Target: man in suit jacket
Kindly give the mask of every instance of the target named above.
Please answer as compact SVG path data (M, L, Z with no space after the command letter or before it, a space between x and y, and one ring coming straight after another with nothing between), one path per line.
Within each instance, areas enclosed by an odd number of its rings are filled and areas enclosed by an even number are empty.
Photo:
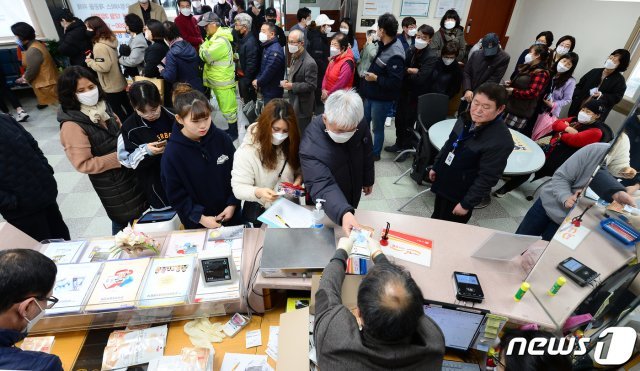
M140 0L133 4L128 7L128 13L132 13L137 15L143 20L145 24L151 19L157 20L161 22L164 22L168 20L164 8L160 5L155 3L148 0Z
M291 61L289 70L288 79L283 81L283 88L289 92L289 98L298 119L298 124L301 135L310 122L314 112L315 94L318 70L317 65L313 58L308 54L304 47L304 33L299 30L292 30L288 36L288 49L291 54Z

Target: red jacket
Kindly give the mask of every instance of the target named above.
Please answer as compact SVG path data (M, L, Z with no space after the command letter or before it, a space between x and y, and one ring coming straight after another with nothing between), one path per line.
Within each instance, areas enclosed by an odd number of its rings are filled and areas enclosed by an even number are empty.
M580 148L590 144L599 142L603 135L603 133L599 125L595 125L591 128L589 124L585 125L577 122L575 117L567 117L569 118L560 119L554 122L552 129L554 133L551 143L553 143L559 140L569 147ZM572 134L563 131L570 126L571 126L578 130L578 133Z
M187 16L189 17L179 14L174 21L176 25L180 32L182 38L186 41L190 43L195 49L198 54L199 52L199 48L203 41L201 33L196 20L193 15Z
M329 94L337 90L352 88L355 66L355 60L351 48L347 48L346 52L334 58L330 61L323 79L322 89L327 90ZM348 61L352 61L349 64Z

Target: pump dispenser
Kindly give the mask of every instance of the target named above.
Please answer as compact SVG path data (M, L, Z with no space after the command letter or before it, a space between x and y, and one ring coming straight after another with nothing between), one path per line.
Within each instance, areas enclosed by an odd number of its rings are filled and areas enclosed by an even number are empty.
M323 209L322 208L322 203L327 201L323 199L316 199L316 203L315 210L313 210L313 223L312 228L322 228L324 227L323 220L325 213Z

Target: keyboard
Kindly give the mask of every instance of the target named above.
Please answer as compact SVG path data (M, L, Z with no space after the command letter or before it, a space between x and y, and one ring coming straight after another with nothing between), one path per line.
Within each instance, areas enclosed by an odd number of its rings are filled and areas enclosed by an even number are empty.
M446 360L443 361L442 370L445 371L480 371L479 365L474 363L468 363Z

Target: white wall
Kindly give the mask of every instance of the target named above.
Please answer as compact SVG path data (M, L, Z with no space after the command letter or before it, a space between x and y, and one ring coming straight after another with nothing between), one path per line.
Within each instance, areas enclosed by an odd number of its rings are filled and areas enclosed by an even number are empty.
M45 0L23 0L28 4L30 3L35 14L33 15L36 19L33 21L37 21L40 26L41 34L38 34L38 38L50 39L54 40L58 40L58 35L52 18L48 8L46 4Z
M431 0L429 8L428 17L415 17L418 26L425 24L432 26L437 31L440 27L440 22L441 18L435 18L435 16L438 0ZM358 0L358 12L356 32L366 32L369 28L360 26L362 18L369 19L377 19L379 16L362 16L362 12L364 8L364 0ZM404 17L400 16L401 10L402 0L387 0L393 2L393 14L398 18L399 24ZM465 24L467 15L471 5L471 0L467 0L465 6L465 10L460 14L461 18L461 26ZM403 32L400 25L399 32Z

